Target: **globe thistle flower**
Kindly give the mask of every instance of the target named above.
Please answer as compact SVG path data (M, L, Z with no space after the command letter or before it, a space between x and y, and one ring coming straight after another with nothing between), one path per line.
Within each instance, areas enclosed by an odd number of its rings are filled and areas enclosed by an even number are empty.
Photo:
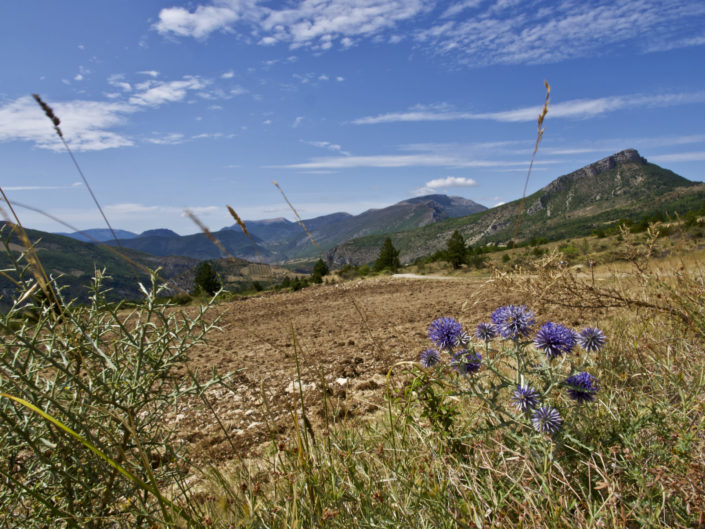
M534 410L532 417L532 423L535 429L540 432L549 435L556 433L559 430L562 423L562 418L557 410L549 406L543 406Z
M455 345L459 347L466 347L470 342L470 336L467 332L463 331L456 338L456 340Z
M576 401L580 404L593 401L599 388L597 378L586 372L581 372L566 379L564 383L568 388L568 393L570 398Z
M563 326L552 322L548 322L541 327L535 336L534 343L535 347L545 353L549 359L554 358L563 354L567 354L572 350L576 342L575 332Z
M456 354L452 359L451 364L457 371L463 375L472 375L479 371L481 366L482 356L481 354L472 352L468 350L463 350Z
M520 306L508 305L495 310L491 317L497 331L503 338L508 339L517 340L522 337L528 337L535 323L534 317L534 313L525 306Z
M537 391L528 385L519 385L513 393L512 402L520 412L526 412L537 407L539 401L539 395Z
M605 341L605 335L600 329L592 327L593 328L586 328L581 331L577 340L580 346L587 352L599 352L604 347Z
M462 327L460 323L453 318L443 317L437 319L432 322L429 328L428 335L431 341L439 348L443 350L452 349L456 344L458 338L462 333Z
M475 333L476 337L480 340L485 341L489 341L496 337L497 333L494 327L491 323L480 323L477 327Z
M437 349L429 348L421 352L420 357L420 361L424 368L430 368L434 366L440 362L440 355Z

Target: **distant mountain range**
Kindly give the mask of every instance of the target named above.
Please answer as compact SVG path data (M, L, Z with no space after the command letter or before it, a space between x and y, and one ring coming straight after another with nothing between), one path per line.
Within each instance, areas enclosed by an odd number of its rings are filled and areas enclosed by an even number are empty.
M671 171L650 163L634 149L627 149L558 178L525 199L520 223L516 224L522 207L520 199L473 215L439 222L417 229L392 234L391 238L400 255L402 262L409 262L444 248L453 231L458 230L470 244L507 243L516 235L519 241L534 237L558 239L589 234L595 229L623 218L637 219L651 214L683 212L701 205L705 199L705 184L687 180ZM345 263L361 264L374 261L385 236L376 235L347 241L331 250L327 257L330 264L337 267Z
M178 255L202 260L222 258L228 254L248 260L281 263L294 260L315 258L320 255L319 249L311 243L309 236L298 223L279 218L244 222L252 238L248 238L237 224L222 229L214 234L228 253L224 253L203 233L181 236L169 230L150 230L138 235L130 233L130 237L120 237L119 246L159 256ZM464 198L441 195L429 195L406 200L385 208L369 210L358 215L337 213L304 220L304 224L322 250L327 251L348 240L371 235L382 234L418 228L448 219L459 217L486 210L486 207ZM83 232L109 245L116 246L108 230L88 230ZM84 237L79 233L68 235L75 238ZM109 236L104 239L105 231Z
M370 210L358 215L339 213L304 220L305 224L333 268L346 263L361 264L374 261L385 238L390 236L404 263L445 248L449 236L458 229L470 244L507 243L516 235L519 241L534 237L557 239L589 234L592 230L624 218L637 219L650 214L683 212L700 207L705 200L705 184L690 181L668 170L647 162L636 150L628 149L560 177L525 199L521 219L517 230L521 199L489 209L470 200L442 195L432 195L409 199L385 208ZM251 240L235 224L214 233L229 254L239 259L219 262L223 273L235 281L252 281L254 276L263 277L256 266L250 270L247 261L274 263L310 262L321 254L299 224L281 218L246 222ZM106 267L112 278L108 282L114 298L135 297L137 279L143 281L148 278L106 247L59 235L29 230L32 241L39 240L39 256L50 273L64 275L62 282L68 286L67 298L85 294L85 286L96 268ZM222 258L223 254L204 233L181 236L166 228L137 234L121 231L120 250L130 258L150 268L162 267L162 275L189 290L193 278L193 270L200 260ZM83 232L95 239L105 238L110 231L101 229ZM21 244L12 238L13 249L21 252ZM0 256L0 267L9 264L6 258ZM117 245L113 240L107 240L102 245ZM0 277L0 292L7 290Z

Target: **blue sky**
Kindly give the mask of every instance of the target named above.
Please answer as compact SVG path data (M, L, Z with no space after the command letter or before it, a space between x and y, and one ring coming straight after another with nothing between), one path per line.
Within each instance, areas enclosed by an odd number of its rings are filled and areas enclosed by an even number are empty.
M705 181L705 4L700 0L527 1L507 0L293 0L286 2L250 0L67 0L4 2L0 8L0 183L11 200L34 207L82 229L105 226L48 120L30 96L36 92L55 109L65 135L114 228L137 231L165 226L183 234L199 231L182 212L188 207L214 230L233 223L224 206L229 203L245 220L293 216L271 181L277 180L304 218L340 211L355 213L426 193L460 195L489 206L520 197L536 134L536 117L545 97L544 79L552 85L551 103L528 191L532 192L565 173L625 148L637 148L643 156L692 180ZM67 229L35 211L16 208L25 225L50 232Z

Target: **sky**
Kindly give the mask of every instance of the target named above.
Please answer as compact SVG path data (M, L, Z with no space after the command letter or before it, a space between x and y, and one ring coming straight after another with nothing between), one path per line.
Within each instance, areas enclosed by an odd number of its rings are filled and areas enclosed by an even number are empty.
M39 94L60 119L63 134L112 227L137 232L164 227L186 235L200 230L184 212L187 208L213 231L233 224L226 204L247 220L294 216L273 182L277 181L303 219L340 211L356 214L416 196L438 193L465 197L489 207L520 198L537 135L537 117L546 97L544 80L551 84L549 110L528 186L530 194L562 175L626 148L636 148L644 157L691 180L705 181L705 3L700 0L455 0L293 0L285 1L237 0L22 0L0 4L0 184L25 226L51 232L72 231L55 218L78 229L106 227L71 158L32 95Z

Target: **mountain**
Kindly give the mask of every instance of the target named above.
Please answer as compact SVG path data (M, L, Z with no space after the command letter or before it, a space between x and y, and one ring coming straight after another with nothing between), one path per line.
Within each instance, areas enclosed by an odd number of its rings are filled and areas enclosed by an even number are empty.
M281 218L245 222L250 238L245 235L237 224L222 229L212 234L226 250L225 254L203 233L181 236L168 229L149 230L128 239L119 239L120 246L158 256L176 255L185 256L201 260L222 258L229 255L252 261L271 263L280 263L300 259L318 258L320 252L301 225ZM356 215L340 212L304 220L306 228L321 249L326 251L350 239L411 229L485 210L484 206L467 199L442 195L429 195L406 200L382 209L372 209ZM104 241L107 245L116 246L115 241Z
M27 235L34 244L40 261L48 274L58 278L59 283L66 288L62 293L65 299L87 300L90 293L87 287L96 270L106 269L106 276L103 282L104 287L110 289L105 296L110 300L135 299L141 297L138 282L149 284L149 275L138 266L131 263L126 259L150 269L161 267L159 274L162 279L173 281L183 288L182 283L188 284L188 276L199 262L194 258L174 256L159 257L126 249L120 251L127 259L120 256L113 250L102 245L83 242L70 237L35 230L27 229ZM10 232L5 222L0 222L2 237L8 240L10 250L15 257L24 251L24 247L16 234ZM4 306L11 297L14 287L5 277L0 277L0 306ZM11 268L10 257L4 252L0 252L0 266L4 269ZM186 279L179 279L185 275Z
M223 252L206 234L200 233L185 236L181 236L169 230L150 230L134 238L119 241L121 247L131 249L161 257L171 255L184 256L200 260L217 259L223 257L234 256L253 261L265 260L271 261L270 252L260 244L261 242L257 237L253 237L257 250L253 246L253 242L244 233L231 230L221 230L214 235L227 252ZM115 241L105 241L109 246L116 246Z
M179 237L179 234L171 230L167 229L154 229L150 230L147 230L141 233L138 237Z
M345 213L337 213L304 220L304 224L317 244L326 251L350 239L379 234L386 234L421 227L448 219L486 210L486 207L461 197L449 197L445 195L429 195L405 200L385 208L368 210L358 215L352 215ZM298 223L279 218L261 221L245 221L247 228L252 235L261 239L261 245L271 253L271 257L278 262L317 257L320 251L311 243L309 236ZM224 230L240 230L239 226L235 225Z
M705 201L705 184L690 181L671 171L650 163L634 149L627 149L558 178L525 199L517 236L518 241L536 237L555 239L590 234L594 229L623 218L635 219L656 213L686 211ZM449 237L457 229L470 244L507 243L513 239L521 206L521 199L472 215L440 222L414 230L393 234L391 238L404 263L444 248ZM331 250L327 257L330 265L337 266L347 263L360 264L374 261L385 236L377 235L348 241Z
M85 242L103 242L114 239L113 235L109 229L88 229L81 232L64 233L60 232L55 234L68 237ZM135 233L124 230L113 230L118 239L129 239L139 236Z
M89 286L96 271L105 269L103 284L108 301L116 301L142 298L138 282L150 285L150 276L144 269L159 270L159 278L172 287L171 293L191 292L194 284L195 272L200 260L195 258L183 256L156 256L125 248L119 249L103 244L86 243L70 237L27 229L27 235L35 247L40 261L47 274L54 277L63 288L62 297L66 300L76 299L80 302L86 302L90 294ZM234 258L212 260L213 265L228 289L249 288L254 280L265 285L273 281L279 281L291 272L288 270ZM24 252L24 246L16 233L11 232L6 222L0 222L0 236L7 241L13 258ZM6 309L16 290L8 276L3 274L0 278L0 309ZM0 251L0 267L7 272L13 269L9 254ZM149 236L158 239L158 235ZM29 278L29 271L24 275ZM171 237L160 237L167 240Z

